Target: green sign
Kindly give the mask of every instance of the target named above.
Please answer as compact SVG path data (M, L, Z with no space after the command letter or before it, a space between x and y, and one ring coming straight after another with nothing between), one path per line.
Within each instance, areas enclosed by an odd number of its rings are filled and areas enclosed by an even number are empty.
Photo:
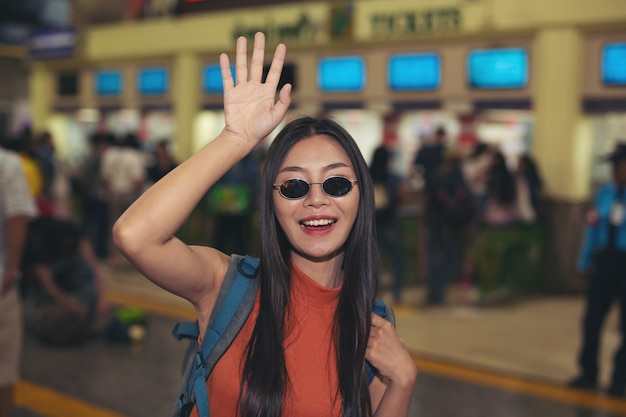
M384 13L377 13L371 16L372 33L374 37L387 36L392 36L418 34L431 34L460 29L461 25L461 14L459 9L455 8L445 8L445 9L418 11L403 11Z
M316 37L318 33L324 29L320 23L312 20L306 13L302 13L297 21L292 24L278 24L270 19L263 24L247 26L240 22L236 22L232 36L235 41L238 37L243 36L250 40L254 39L255 32L261 32L265 33L267 43L272 44L291 42L312 42Z

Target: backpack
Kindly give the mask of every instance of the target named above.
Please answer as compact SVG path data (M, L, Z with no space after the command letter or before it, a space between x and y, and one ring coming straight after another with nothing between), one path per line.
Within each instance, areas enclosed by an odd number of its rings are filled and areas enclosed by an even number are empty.
M434 178L430 194L431 206L433 215L439 217L447 225L456 229L464 227L470 223L474 218L475 212L474 202L472 194L464 179L460 170L456 169L449 172L441 173Z
M258 281L257 277L259 260L250 256L232 254L230 265L221 288L203 340L199 347L197 341L200 333L197 322L180 322L174 327L173 334L176 339L191 339L184 356L181 372L182 376L177 393L177 400L172 413L172 417L188 417L196 404L199 417L209 417L209 407L206 389L206 380L217 362L228 348L249 316L255 301L258 289ZM395 318L390 307L381 300L376 299L372 311L395 325ZM366 374L368 385L373 379L377 369L366 362Z

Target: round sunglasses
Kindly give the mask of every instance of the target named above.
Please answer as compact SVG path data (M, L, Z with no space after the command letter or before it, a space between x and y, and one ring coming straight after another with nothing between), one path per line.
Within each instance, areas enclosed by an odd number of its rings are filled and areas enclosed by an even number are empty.
M354 183L358 183L358 180L353 180L340 176L334 176L326 179L322 182L316 182L310 183L305 180L296 178L287 180L280 184L273 184L273 189L278 189L281 195L282 196L287 199L300 199L305 197L310 191L312 185L317 184L321 184L323 192L332 197L341 197L348 194L352 191Z

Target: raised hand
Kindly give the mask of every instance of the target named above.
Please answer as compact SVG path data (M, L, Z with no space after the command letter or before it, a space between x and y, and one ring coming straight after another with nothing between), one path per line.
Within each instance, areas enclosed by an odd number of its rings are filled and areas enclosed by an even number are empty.
M263 33L258 32L255 36L251 62L248 70L246 38L242 37L238 38L236 48L236 84L232 78L229 59L226 54L220 54L220 64L224 91L225 133L240 139L253 146L269 134L280 123L289 107L291 100L291 85L287 84L281 89L277 101L276 93L286 54L286 48L284 44L279 44L276 49L266 81L262 83L262 79L265 45L265 38Z

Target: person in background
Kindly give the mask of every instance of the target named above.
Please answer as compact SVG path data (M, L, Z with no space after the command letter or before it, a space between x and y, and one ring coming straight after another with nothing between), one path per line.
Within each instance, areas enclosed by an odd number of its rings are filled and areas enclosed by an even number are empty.
M13 151L18 154L23 171L25 175L29 191L31 195L35 200L38 207L38 212L46 212L47 203L43 201L42 197L44 182L43 176L41 168L33 151L32 143L33 139L30 129L24 129L21 133L14 137L8 138L3 141L2 146L7 150Z
M422 174L426 189L428 189L434 177L443 163L445 151L447 144L447 136L445 128L440 125L435 131L430 141L422 145L415 156L414 165Z
M22 257L21 268L23 272L22 287L27 328L33 332L37 338L43 342L61 346L82 343L92 336L96 320L107 312L108 304L104 297L102 279L89 240L81 234L78 226L66 219L49 216L41 216L29 222L27 238Z
M518 176L525 181L528 189L528 196L530 208L532 209L534 215L532 220L539 220L543 218L541 207L541 194L543 186L543 182L540 171L534 159L531 155L526 153L521 156L518 163Z
M445 305L447 287L462 271L463 254L466 243L466 235L475 216L474 199L462 173L461 164L464 156L462 150L458 148L448 148L444 155L444 161L440 169L433 177L428 192L426 214L428 265L428 283L427 302L431 305Z
M394 304L402 304L402 291L404 283L405 261L405 251L399 210L403 191L402 179L392 171L390 162L391 152L385 145L380 145L374 152L370 168L370 172L374 184L375 194L376 222L376 229L381 255L388 254L391 264L391 269L393 274L392 289L393 300Z
M417 377L416 366L392 324L372 312L380 266L375 236L374 192L369 171L356 142L341 126L331 120L302 117L287 123L270 146L260 179L260 249L259 291L254 307L236 338L208 376L206 390L212 414L231 417L313 415L339 417L407 417ZM200 330L205 330L232 257L211 247L185 244L174 235L209 189L228 171L281 123L291 103L291 84L287 84L276 93L286 54L285 45L278 44L265 82L262 82L265 42L263 33L256 34L249 68L246 37L236 39L236 86L231 74L228 55L219 55L224 89L225 126L220 135L143 193L114 225L113 236L118 247L144 275L162 287L190 301L195 306ZM371 383L366 385L365 359L379 370Z
M207 196L213 219L213 230L212 243L216 249L226 253L232 253L243 254L248 253L251 249L252 216L257 205L258 189L259 167L252 155L248 154L223 175L209 192Z
M492 163L487 174L487 192L484 209L482 212L482 224L489 226L504 226L516 223L520 220L520 214L518 206L518 191L516 178L509 169L504 154L498 150L493 156Z
M101 173L102 157L113 141L112 135L105 133L94 133L90 139L90 152L77 170L76 182L78 186L78 194L80 198L82 210L81 227L82 231L90 241L95 254L99 260L106 260L110 252L109 248L110 230L109 208L106 197L106 188Z
M170 171L176 167L177 163L174 159L169 150L169 142L166 140L161 140L156 145L153 152L153 157L147 168L147 179L151 184L155 183Z
M611 381L607 391L609 395L623 398L625 393L626 379L626 224L626 142L617 145L614 151L607 158L612 167L612 181L599 189L596 194L586 220L585 234L577 264L578 275L588 273L585 311L582 322L582 343L578 360L581 373L567 384L571 387L594 390L598 388L598 380L599 370L598 361L600 338L604 320L615 299L620 303L620 322L621 344L615 355Z
M37 214L35 202L29 190L19 157L15 154L0 147L0 416L12 416L14 407L14 387L19 375L20 354L22 347L22 312L21 303L16 284L20 274L20 263L29 220Z
M144 157L140 150L140 146L137 136L129 132L120 143L108 147L102 156L101 167L101 175L104 183L111 219L114 222L144 190L146 177ZM114 246L110 246L109 265L114 266L119 266L121 261L119 254Z

